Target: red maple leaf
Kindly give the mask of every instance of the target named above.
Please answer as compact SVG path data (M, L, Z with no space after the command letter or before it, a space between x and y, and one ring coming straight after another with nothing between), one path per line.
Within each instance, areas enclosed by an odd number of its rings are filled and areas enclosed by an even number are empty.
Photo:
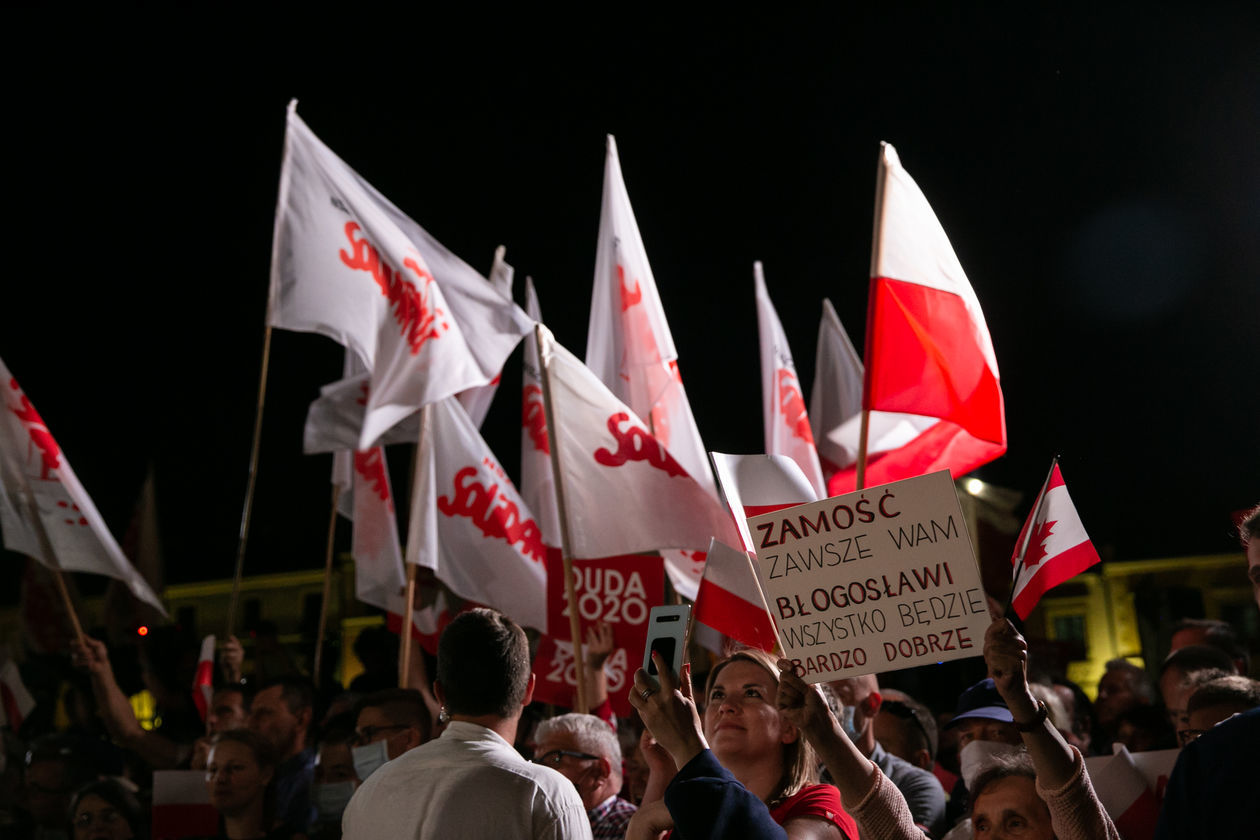
M1050 520L1035 524L1025 553L1024 562L1025 568L1031 568L1035 566L1046 557L1045 541L1051 536L1053 527L1057 524L1057 520Z

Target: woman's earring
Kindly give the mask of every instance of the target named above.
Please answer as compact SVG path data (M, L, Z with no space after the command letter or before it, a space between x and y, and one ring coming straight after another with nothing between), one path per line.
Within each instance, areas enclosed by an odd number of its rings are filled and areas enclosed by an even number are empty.
M439 710L437 721L439 725L447 725L450 721L450 715L445 705L442 705Z

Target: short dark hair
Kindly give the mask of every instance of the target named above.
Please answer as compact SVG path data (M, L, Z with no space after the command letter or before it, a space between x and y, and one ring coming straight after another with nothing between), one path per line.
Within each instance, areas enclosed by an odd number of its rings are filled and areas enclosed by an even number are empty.
M1260 538L1260 504L1245 514L1239 526L1239 534L1241 542L1246 547L1252 539Z
M249 729L240 728L221 732L213 736L213 744L217 745L224 742L240 743L250 749L257 764L261 767L275 768L278 763L275 750L262 736Z
M1228 675L1206 682L1199 686L1187 701L1187 714L1206 708L1219 705L1226 705L1247 708L1260 707L1260 681L1236 675Z
M1139 697L1144 703L1154 703L1157 697L1157 689L1149 674L1142 668L1123 658L1116 658L1105 662L1105 672L1121 671L1129 675L1133 693Z
M374 692L358 700L353 708L353 717L356 724L362 710L369 708L379 708L382 714L394 724L416 728L420 734L422 742L429 740L431 733L431 714L421 692L415 689L392 688Z
M1216 646L1201 644L1182 647L1170 653L1161 665L1159 673L1161 679L1170 669L1176 669L1186 673L1208 669L1218 669L1231 672L1236 670L1234 662L1228 653Z
M90 795L98 796L114 808L130 827L134 837L148 836L148 830L145 811L141 807L136 797L114 779L103 779L91 782L76 790L71 799L68 816L72 824L70 836L74 836L73 821L78 807L84 798Z
M437 679L443 691L445 705L451 714L474 716L494 715L503 718L511 718L520 713L530 679L531 669L528 640L522 628L506 616L492 609L480 608L461 613L447 626L439 640L437 662Z
M311 709L313 715L315 702L315 689L310 679L302 676L286 675L268 680L258 688L257 693L264 691L277 686L281 687L281 695L292 714L297 715L304 709Z
M925 749L931 759L935 760L938 747L938 725L930 709L906 695L904 699L884 699L880 707L880 711L886 711L898 719L900 728L906 735L912 750Z

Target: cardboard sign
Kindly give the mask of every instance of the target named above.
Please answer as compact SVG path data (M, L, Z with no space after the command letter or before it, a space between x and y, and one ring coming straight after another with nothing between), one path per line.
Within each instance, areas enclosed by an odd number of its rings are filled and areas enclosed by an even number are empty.
M626 555L592 560L574 560L573 572L581 633L599 620L608 623L613 630L615 647L604 667L610 700L615 714L628 717L633 711L628 700L628 692L646 640L648 617L651 607L662 603L664 595L664 566L660 556ZM534 663L536 678L535 699L570 708L574 705L576 683L568 608L564 589L563 564L558 552L548 551L548 627L551 632L540 639Z
M748 518L757 556L758 573L787 659L793 660L807 682L814 683L982 655L984 634L990 621L981 580L950 473L940 472Z

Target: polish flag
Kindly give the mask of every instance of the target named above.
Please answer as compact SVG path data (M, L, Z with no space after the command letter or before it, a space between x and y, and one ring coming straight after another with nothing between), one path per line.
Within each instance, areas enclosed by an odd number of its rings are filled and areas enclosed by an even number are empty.
M1003 454L1007 449L1003 398L991 339L978 301L947 238L925 197L902 166L892 145L883 143L876 201L876 217L865 349L864 408L872 412L870 440L883 441L883 452L868 446L867 487L946 469L958 477ZM832 496L856 490L856 469L846 468L830 479L829 490ZM856 452L856 436L848 441Z
M749 555L713 539L709 548L703 576L694 607L695 621L746 645L771 652L778 644L777 634Z
M744 549L755 551L755 546L746 522L746 518L801 504L817 501L821 498L795 461L783 455L733 455L713 452L712 456L720 486L730 513L736 523Z
M458 402L453 398L430 404L423 413L405 561L428 568L458 596L498 609L526 626L546 631L546 549L539 527L507 475Z
M1135 764L1134 758L1123 745L1115 744L1116 752L1111 756L1086 759L1087 771L1094 790L1121 837L1131 840L1154 837L1160 810L1160 803L1144 775Z
M7 660L0 667L0 726L8 725L12 731L16 732L35 706L36 702L23 683L18 667L12 660Z
M162 770L153 772L150 836L156 840L172 840L176 838L205 837L216 836L219 832L219 813L210 800L210 791L206 783L206 772L202 770Z
M500 382L501 375L497 375L489 384L473 388L459 393L457 397L476 427L481 429ZM490 284L508 300L513 300L512 285L514 274L514 268L505 261L506 247L501 245L496 248L489 279Z
M849 452L841 445L831 440L829 433L851 418L860 416L864 367L830 300L824 299L816 350L815 372L809 408L809 416L822 469L827 478L843 467L851 465L856 460L856 452Z
M370 397L356 450L370 448L385 431L423 405L495 380L505 360L532 324L522 310L459 258L453 255L343 162L315 136L295 112L296 103L290 103L274 233L268 322L274 327L325 334L354 351L371 373Z
M714 498L684 468L629 407L615 397L583 363L554 341L549 331L542 327L545 369L557 428L551 429L551 445L558 447L561 477L571 549L575 558L597 558L669 548L705 550L713 536L732 544L739 538L729 516Z
M206 721L213 692L213 685L216 637L212 634L203 638L197 668L195 672L192 687L193 698L194 704L202 721Z
M765 451L769 454L788 456L795 461L812 485L819 498L827 492L818 454L789 344L765 285L762 263L758 261L753 264L761 365Z
M50 569L100 574L122 581L135 597L167 615L160 599L126 558L41 417L4 364L0 361L0 482L0 530L5 548L35 559Z
M553 473L550 457L549 433L547 428L536 342L532 337L524 341L523 368L521 458L521 496L535 514L547 546L558 548L561 544L561 534ZM527 277L525 282L526 312L536 322L542 322L540 305L532 280Z
M605 174L586 356L586 364L616 397L647 422L647 428L697 483L716 497L716 490L704 447L684 389L677 362L677 354L621 172L615 140L610 134L607 138Z
M1014 569L1012 604L1021 619L1026 619L1045 592L1100 562L1099 555L1090 541L1072 502L1056 460L1019 536L1011 561Z

